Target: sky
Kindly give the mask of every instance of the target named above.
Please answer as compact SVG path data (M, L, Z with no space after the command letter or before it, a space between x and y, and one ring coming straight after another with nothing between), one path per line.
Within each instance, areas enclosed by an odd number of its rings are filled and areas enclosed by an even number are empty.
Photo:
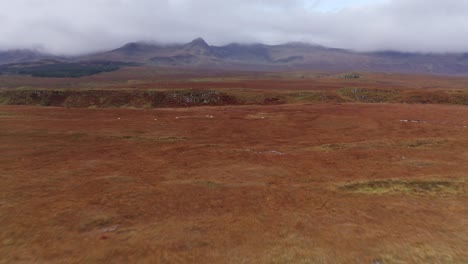
M0 50L17 49L36 49L46 52L63 55L76 55L113 49L130 42L143 41L165 43L184 43L201 36L211 45L222 45L234 42L241 43L256 43L277 44L291 42L305 42L332 47L364 51L392 50L397 51L431 53L468 52L468 0L239 0L235 1L223 0L4 0L0 0Z

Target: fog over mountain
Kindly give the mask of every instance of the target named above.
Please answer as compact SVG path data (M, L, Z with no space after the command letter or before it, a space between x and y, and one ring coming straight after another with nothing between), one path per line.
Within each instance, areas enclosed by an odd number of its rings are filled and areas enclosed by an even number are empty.
M224 45L232 42L277 44L294 41L320 44L325 46L363 51L387 50L428 53L445 53L468 52L468 1L454 0L320 0L245 0L229 1L207 0L17 0L0 0L0 50L23 49L35 49L61 55L75 55L115 49L129 42L142 41L152 41L162 43L184 43L201 36L212 45Z
M159 44L144 42L134 42L128 43L117 49L80 56L56 56L28 50L19 50L0 52L0 74L28 74L40 70L36 75L47 75L52 69L93 67L102 70L116 70L121 66L151 66L227 70L251 70L255 71L284 70L310 70L343 71L392 72L455 75L468 75L468 53L427 54L390 51L368 52L358 52L296 42L281 45L251 44L242 44L234 43L222 46L210 45L201 37L187 43L169 44Z

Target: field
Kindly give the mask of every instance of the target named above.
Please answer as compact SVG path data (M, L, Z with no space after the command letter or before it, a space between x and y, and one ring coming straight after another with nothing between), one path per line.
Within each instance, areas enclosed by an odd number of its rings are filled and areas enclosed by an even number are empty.
M340 74L300 73L241 74L237 73L186 73L138 71L129 69L74 80L2 76L3 92L20 91L15 97L6 98L0 108L0 263L367 263L371 264L404 263L468 263L468 135L467 78L455 77L366 74L361 79L345 80ZM168 103L159 109L146 104L90 104L64 105L65 100L52 107L27 99L31 90L77 92L97 90L115 92L201 90L216 91L239 99L230 103L191 107Z

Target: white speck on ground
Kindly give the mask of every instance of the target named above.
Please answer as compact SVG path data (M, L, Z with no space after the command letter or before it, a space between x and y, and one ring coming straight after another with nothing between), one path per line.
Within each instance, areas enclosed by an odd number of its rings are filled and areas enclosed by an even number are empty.
M419 120L407 120L403 119L405 120L400 120L400 122L403 122L408 123L406 122L415 123L427 123L427 121Z
M271 151L270 152L270 153L278 155L284 155L284 153L274 150L273 150Z
M118 226L116 226L118 225L114 226L103 228L102 227L101 232L106 233L113 232L117 230Z

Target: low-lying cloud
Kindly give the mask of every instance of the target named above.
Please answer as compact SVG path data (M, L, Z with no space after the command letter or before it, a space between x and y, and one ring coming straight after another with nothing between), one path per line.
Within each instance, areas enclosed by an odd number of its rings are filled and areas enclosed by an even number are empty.
M379 0L365 3L355 0L356 4L341 8L329 10L319 7L337 0L246 0L230 1L208 0L17 0L0 0L0 49L35 48L54 53L73 55L111 49L132 41L185 42L197 37L202 37L212 44L219 45L235 42L247 43L260 42L274 44L295 41L309 42L335 47L362 51L391 50L418 52L468 52L468 1L454 0Z

